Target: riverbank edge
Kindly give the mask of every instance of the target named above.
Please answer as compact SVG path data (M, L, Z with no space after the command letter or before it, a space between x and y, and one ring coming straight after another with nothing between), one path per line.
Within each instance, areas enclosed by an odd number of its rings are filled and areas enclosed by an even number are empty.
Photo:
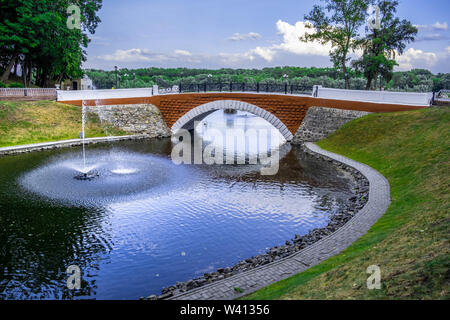
M312 155L317 159L326 161L348 172L354 176L360 175L364 178L356 180L362 183L355 189L361 189L361 195L366 192L364 187L368 181L366 202L362 208L353 214L342 226L330 232L329 225L325 228L315 229L303 237L297 237L291 242L287 241L285 246L272 248L268 253L275 248L277 253L286 253L286 249L306 240L311 240L310 233L317 234L320 238L310 243L306 242L306 246L293 253L287 254L275 261L227 276L223 274L226 269L220 269L213 274L218 279L208 279L208 274L204 274L210 282L199 287L188 290L180 293L189 282L191 284L200 278L177 284L174 289L169 287L166 293L159 296L152 295L147 299L156 300L162 299L175 300L227 300L240 298L278 281L288 278L305 270L341 252L366 233L387 210L390 204L390 187L387 179L371 167L337 154L322 149L314 143L308 142L302 145L303 150ZM241 263L248 267L263 254L248 259ZM361 196L360 200L363 201L365 197ZM238 262L237 267L242 266ZM355 204L356 209L359 204Z
M356 195L354 210L350 210L343 215L340 213L333 215L329 224L323 228L316 228L304 236L297 236L291 241L287 240L285 246L271 248L266 254L256 256L245 260L230 268L219 269L214 273L206 274L206 284L183 291L184 287L200 278L178 283L160 296L149 296L150 300L169 299L186 299L191 300L214 299L235 299L252 293L268 285L279 281L301 272L313 266L342 251L367 232L388 208L390 201L389 184L385 178L375 170L367 166L342 156L323 150L315 144L307 142L300 146L304 152L311 154L318 160L326 161L348 173L352 176L356 185ZM0 148L0 156L5 156L68 147L80 146L83 139L72 139L59 141ZM84 139L86 144L91 144L130 140L145 140L151 138L147 135L130 135L128 136L104 137ZM358 237L349 242L337 237L338 233L349 225L363 227L359 230L352 228L348 230L351 234L349 238ZM362 211L377 211L370 220L355 224L355 220L363 214L368 215ZM381 199L377 193L375 201L371 195L375 190L384 190L384 206L373 205ZM268 255L272 257L273 261L261 264L260 258ZM328 243L325 251L319 251L314 255L315 248L324 244ZM242 279L247 283L236 286L232 281ZM259 278L253 274L262 272L267 273L267 277ZM226 289L216 290L218 285L224 285ZM337 245L333 247L328 244L336 240ZM237 274L233 272L235 267L239 268ZM377 178L374 188L373 178ZM314 260L308 263L308 257ZM300 267L300 271L291 271ZM274 272L274 268L280 272ZM303 255L307 256L299 259Z
M5 156L17 154L34 152L54 149L80 146L84 143L82 139L72 139L70 140L64 140L32 144L14 146L8 147L4 147L0 148L0 156ZM125 136L114 136L106 137L86 138L85 143L86 145L102 143L122 141L131 140L144 140L156 138L158 139L160 137L151 137L147 135L127 135Z

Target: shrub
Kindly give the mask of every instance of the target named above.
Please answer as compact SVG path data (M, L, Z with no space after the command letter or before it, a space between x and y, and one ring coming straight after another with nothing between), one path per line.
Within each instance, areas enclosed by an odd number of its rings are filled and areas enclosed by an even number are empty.
M0 82L0 88L6 88L7 87L4 83Z
M12 82L7 86L10 88L24 88L24 85L22 83L16 82Z

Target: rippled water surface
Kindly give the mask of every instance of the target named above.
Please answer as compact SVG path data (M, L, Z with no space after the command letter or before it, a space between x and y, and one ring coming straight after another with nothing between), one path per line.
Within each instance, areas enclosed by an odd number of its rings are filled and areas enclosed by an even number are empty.
M257 165L174 165L171 160L172 142L168 139L137 142L124 142L87 147L88 164L99 176L88 182L72 179L78 172L81 161L79 148L55 150L0 158L0 299L54 299L59 298L134 299L152 294L159 294L162 288L236 263L243 259L265 252L268 248L282 244L296 234L305 234L312 228L326 226L330 217L350 195L348 181L333 169L314 161L294 147L286 146L282 148L279 172L273 176L261 176ZM229 115L218 113L206 119L204 126L233 127L233 123L250 127L263 120L245 114ZM66 288L66 267L77 264L82 270L82 290L71 291Z

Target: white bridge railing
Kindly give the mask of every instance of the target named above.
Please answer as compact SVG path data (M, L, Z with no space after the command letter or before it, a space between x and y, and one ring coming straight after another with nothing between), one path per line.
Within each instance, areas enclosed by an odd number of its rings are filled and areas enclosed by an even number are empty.
M0 97L33 97L37 98L42 97L56 97L56 89L52 88L0 88Z
M420 106L431 106L433 98L433 93L420 93L402 92L380 91L356 90L349 90L326 88L319 86L315 86L313 90L313 96L315 97L328 99L345 100L366 102L370 102L390 104L396 104Z
M57 101L68 101L89 100L106 99L129 98L135 98L150 97L154 95L158 94L158 89L156 85L152 88L123 89L116 89L94 90L57 90Z

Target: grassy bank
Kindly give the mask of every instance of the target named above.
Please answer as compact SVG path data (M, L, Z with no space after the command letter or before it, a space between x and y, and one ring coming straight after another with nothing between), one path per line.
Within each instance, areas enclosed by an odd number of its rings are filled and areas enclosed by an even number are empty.
M385 215L372 227L370 231L342 253L302 273L258 291L245 299L449 299L449 280L450 250L448 237L450 229L450 178L450 109L429 108L425 110L386 114L374 114L351 122L318 144L323 148L369 165L379 171L388 179L391 186L392 203ZM369 265L378 265L381 269L381 290L368 290L366 284L368 275L364 272Z
M81 108L75 106L62 104L52 101L35 101L31 102L17 101L0 101L0 147L4 147L27 144L79 138L79 134L81 130ZM86 137L96 137L105 136L105 128L101 125L98 116L89 113L86 129ZM123 131L107 128L109 134L116 135L124 135Z

